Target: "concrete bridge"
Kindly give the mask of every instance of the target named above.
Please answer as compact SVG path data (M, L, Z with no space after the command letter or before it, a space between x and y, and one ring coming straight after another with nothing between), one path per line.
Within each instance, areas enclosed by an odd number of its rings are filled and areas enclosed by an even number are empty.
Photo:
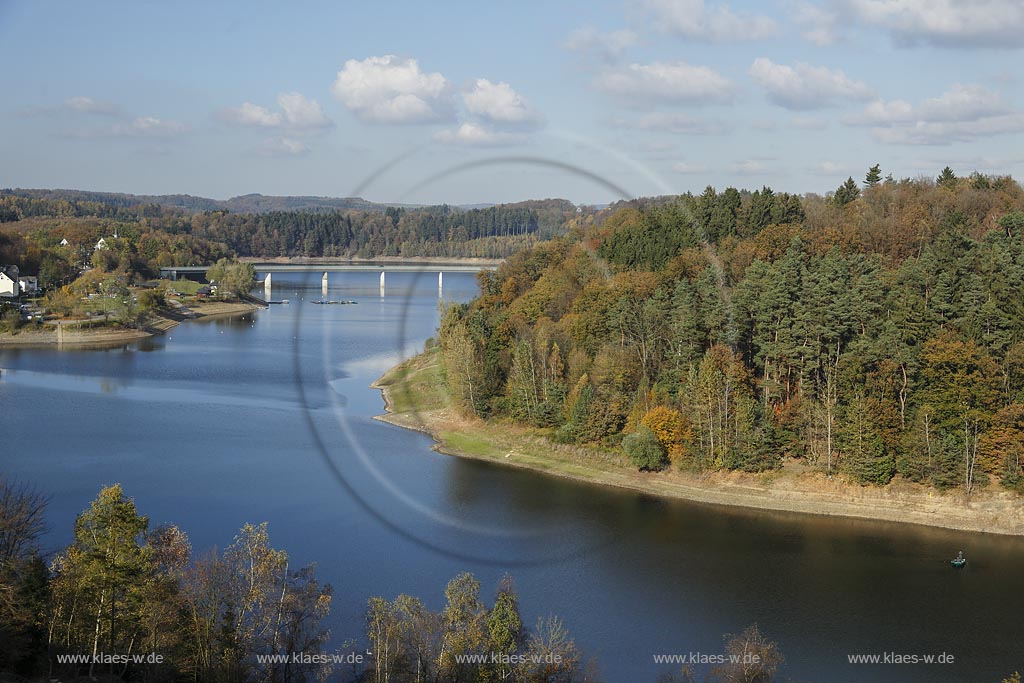
M410 261L406 262L331 262L298 264L294 263L251 262L257 273L265 273L263 280L265 289L269 292L272 285L272 273L302 272L323 272L322 281L322 290L325 296L328 288L328 277L330 272L380 272L380 294L384 296L386 283L385 272L404 272L437 273L439 294L442 290L444 272L463 272L474 273L484 270L495 270L498 263L471 264L464 261L449 261L420 262ZM178 281L179 277L192 278L205 275L210 266L183 266L160 268L160 277Z
M333 262L298 264L293 263L251 262L257 272L357 272L361 271L380 272L478 272L482 270L494 270L498 267L496 263L478 264L470 264L463 261L437 262ZM204 276L210 265L201 266L183 266L160 268L160 276L177 281L178 277Z

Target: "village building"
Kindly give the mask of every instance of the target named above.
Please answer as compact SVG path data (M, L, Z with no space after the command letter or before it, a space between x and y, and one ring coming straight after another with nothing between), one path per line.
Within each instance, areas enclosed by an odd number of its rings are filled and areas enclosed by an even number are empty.
M35 276L23 276L19 278L19 285L22 293L30 294L38 291L38 278Z
M0 296L10 298L18 297L20 293L19 276L19 268L15 265L10 265L6 266L0 266Z

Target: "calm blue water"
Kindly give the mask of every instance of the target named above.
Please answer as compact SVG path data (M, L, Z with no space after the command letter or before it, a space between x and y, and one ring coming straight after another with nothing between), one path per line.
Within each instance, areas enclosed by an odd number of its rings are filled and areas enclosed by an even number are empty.
M331 626L337 643L361 636L363 607L369 595L415 594L439 609L446 580L466 569L478 575L488 599L504 572L515 576L527 624L550 613L561 615L583 649L596 657L608 681L654 680L660 670L651 659L657 653L722 652L722 636L756 622L786 655L785 675L794 681L996 681L1024 666L1021 636L1024 541L883 523L730 510L600 488L433 453L429 437L372 420L384 404L370 382L433 334L438 320L437 274L388 274L388 295L380 298L375 273L332 274L331 299L358 299L356 306L318 306L320 276L276 273L272 297L293 302L239 318L184 323L163 337L111 350L58 351L50 349L0 351L1 474L34 484L50 495L48 546L53 551L70 541L73 520L104 485L119 481L154 525L173 521L188 532L195 550L227 546L242 523L268 521L272 541L297 563L318 562L318 577L336 587ZM847 653L954 654L954 665L850 665ZM445 299L464 300L475 294L473 275L445 274ZM962 547L971 559L965 571L951 571L947 559Z

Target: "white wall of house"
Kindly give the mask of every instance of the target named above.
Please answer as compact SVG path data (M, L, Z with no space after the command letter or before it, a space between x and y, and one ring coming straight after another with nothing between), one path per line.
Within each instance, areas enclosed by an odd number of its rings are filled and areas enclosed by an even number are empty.
M19 283L11 278L5 272L0 272L0 296L9 297L15 297L19 295Z
M35 293L38 289L38 281L37 277L23 277L18 279L21 292L26 293Z

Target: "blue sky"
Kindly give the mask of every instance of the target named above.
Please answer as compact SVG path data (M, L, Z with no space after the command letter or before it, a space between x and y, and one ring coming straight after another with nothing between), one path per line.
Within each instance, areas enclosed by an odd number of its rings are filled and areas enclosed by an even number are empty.
M582 204L611 201L619 191L632 196L703 190L706 184L823 193L876 162L896 177L932 175L949 163L955 171L1024 174L1024 110L1018 73L1024 46L1024 4L1018 0L793 0L724 3L696 0L621 0L612 2L516 3L22 2L0 0L0 63L4 64L0 105L0 187L57 187L140 193L185 193L222 198L253 192L268 194L360 195L375 201L474 203L561 196Z

